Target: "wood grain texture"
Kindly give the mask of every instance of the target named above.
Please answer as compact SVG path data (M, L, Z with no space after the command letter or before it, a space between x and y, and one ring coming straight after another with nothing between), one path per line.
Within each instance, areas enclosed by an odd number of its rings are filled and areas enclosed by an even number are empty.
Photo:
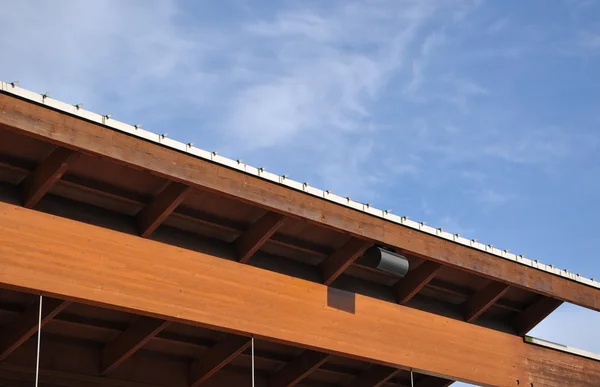
M299 218L354 235L399 248L409 253L494 280L576 304L600 312L600 290L566 278L558 276L430 235L327 201L200 159L83 120L45 107L0 93L0 123L18 132L66 147L106 157L123 164L150 171L155 174L184 184L206 189L249 203L293 217Z
M23 199L23 205L28 208L33 208L52 187L56 181L60 179L67 170L69 166L77 157L78 153L70 149L58 147L43 161L38 166L22 183Z
M35 290L70 299L240 334L376 363L485 385L514 386L517 379L530 381L545 380L548 387L596 387L600 381L600 362L574 356L524 343L519 337L357 294L355 314L327 307L327 286L146 239L0 202L0 284L22 290Z
M351 238L340 248L329 256L318 266L325 285L330 285L336 279L359 257L364 253L366 249L370 247L374 243L358 238Z
M100 372L104 375L110 372L120 365L161 331L170 323L166 320L158 319L141 316L115 339L103 347L101 354L101 368Z
M11 322L0 331L0 362L8 357L21 345L31 337L38 332L39 314L39 303L34 303L21 315ZM70 302L51 298L45 298L42 303L42 318L41 325L42 327L55 316L70 304Z
M235 240L235 246L239 262L246 263L278 229L283 224L285 217L279 213L269 212L262 217L246 231Z
M162 192L159 193L147 207L142 210L138 216L138 218L140 233L143 237L149 237L160 225L175 209L185 198L191 190L189 186L177 183L169 183Z
M470 322L475 320L506 293L510 287L506 284L495 282L491 282L466 300L461 307L462 308L465 321Z

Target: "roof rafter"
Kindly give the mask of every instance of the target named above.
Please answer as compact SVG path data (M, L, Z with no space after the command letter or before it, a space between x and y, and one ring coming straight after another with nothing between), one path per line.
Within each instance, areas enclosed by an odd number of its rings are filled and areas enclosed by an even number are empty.
M545 318L560 306L563 302L563 301L548 297L542 297L532 304L526 309L515 317L513 324L516 334L522 337L537 325Z
M325 363L331 355L323 353L309 350L306 350L291 362L285 365L270 378L268 382L268 387L292 387L299 383L311 373Z
M440 264L432 261L425 261L419 265L419 266L412 270L394 286L394 290L398 304L404 304L408 302L430 281L434 278L437 273L442 267Z
M246 263L263 245L277 230L283 223L285 221L286 217L278 213L268 211L264 216L263 216L246 231L237 238L234 243L239 262Z
M101 374L105 375L113 370L135 353L139 349L166 327L170 323L164 320L141 316L135 321L123 332L115 339L104 346L101 352L100 358L101 362Z
M237 336L231 336L215 345L204 353L201 358L196 360L190 367L190 387L197 387L201 385L212 376L245 350L251 345L251 339L247 337Z
M356 377L347 387L378 387L382 386L399 372L399 369L385 366L377 365L377 364L372 366L368 369Z
M149 237L185 198L191 190L192 187L175 182L171 182L139 213L138 218L140 233L142 237Z
M335 281L354 261L364 253L366 249L370 247L373 243L359 238L352 237L341 247L322 261L319 266L319 270L323 279L324 285L329 285Z
M493 281L467 299L461 306L465 321L470 322L474 321L505 294L510 287L505 284Z
M47 193L48 193L56 181L60 179L64 173L68 170L70 164L75 161L79 154L73 150L61 147L57 147L46 159L39 164L36 168L22 183L23 205L28 208L34 207L42 198Z
M9 356L21 345L38 331L39 307L39 303L33 303L24 313L16 317L13 321L3 328L0 337L0 362ZM44 298L42 302L42 318L41 325L42 327L71 303L68 301L51 298Z

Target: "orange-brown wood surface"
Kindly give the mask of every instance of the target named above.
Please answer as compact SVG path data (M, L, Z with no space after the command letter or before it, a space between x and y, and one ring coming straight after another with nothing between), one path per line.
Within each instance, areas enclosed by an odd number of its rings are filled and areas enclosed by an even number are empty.
M600 311L600 290L571 280L513 262L380 219L267 181L136 138L75 117L0 93L0 123L19 132L49 141L58 145L103 156L133 167L151 171L155 174L188 185L204 188L290 216L297 217L358 236L395 246L415 255L470 272L514 286L529 289L539 293L595 310Z
M326 286L209 255L71 220L0 202L0 284L18 289L40 291L50 295L132 311L146 315L211 327L321 351L398 367L410 367L423 373L494 386L515 386L518 379L522 385L591 387L600 385L600 362L526 344L518 337L399 305L354 294L355 312L351 313L328 307Z

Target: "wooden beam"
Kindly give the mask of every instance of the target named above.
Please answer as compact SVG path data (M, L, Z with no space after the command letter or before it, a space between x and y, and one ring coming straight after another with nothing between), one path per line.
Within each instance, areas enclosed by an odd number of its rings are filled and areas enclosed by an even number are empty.
M115 339L104 346L101 352L101 367L100 374L106 375L120 365L148 342L167 326L169 322L165 320L141 316Z
M58 147L43 161L37 167L22 183L23 199L23 205L28 208L34 207L45 194L50 191L55 182L60 179L67 170L69 166L77 157L78 153L70 149Z
M306 350L290 363L284 366L271 377L268 382L268 387L292 387L299 383L311 373L325 363L330 356L324 353Z
M373 365L367 370L355 378L347 387L380 387L382 386L397 374L400 371L396 368L378 365Z
M465 321L470 322L475 320L506 293L510 287L505 284L497 282L490 282L490 283L470 297L461 305Z
M419 266L412 270L394 286L394 290L398 304L404 304L411 300L429 281L433 279L442 266L435 262L429 261L425 261L419 265Z
M279 213L311 222L362 238L368 239L401 249L410 254L520 288L526 289L595 310L600 312L600 293L598 289L570 279L537 269L419 231L328 201L289 188L224 166L117 131L47 107L0 93L0 123L11 130L65 147L86 151L131 167L149 171L156 175L192 186L214 192Z
M517 335L521 336L525 335L562 304L562 301L547 297L542 297L531 305L525 310L516 316L513 322L514 329Z
M574 387L597 387L598 383L591 375L600 375L600 362L523 342L521 337L362 295L355 294L355 314L327 306L328 286L217 257L208 253L190 250L6 203L0 201L0 284L16 290L42 292L77 301L219 330L398 368L410 368L418 372L483 385L514 386L517 379L553 386ZM440 347L453 349L440 352Z
M364 253L366 249L370 247L374 243L356 238L351 238L341 247L329 256L318 266L325 285L330 285L336 279L359 257Z
M15 350L38 331L39 307L39 303L35 302L21 315L4 327L0 333L0 361L2 361L12 354ZM42 327L62 310L70 304L70 302L51 298L44 298L42 304Z
M142 237L149 237L185 198L191 190L190 186L172 182L167 185L163 191L156 196L150 204L139 213L138 217L140 233Z
M251 345L251 339L246 337L237 336L233 336L220 342L203 354L201 358L195 361L190 368L190 386L197 387L201 385L245 350Z
M245 232L234 241L239 262L246 263L278 229L283 224L285 217L279 213L269 212L262 217Z

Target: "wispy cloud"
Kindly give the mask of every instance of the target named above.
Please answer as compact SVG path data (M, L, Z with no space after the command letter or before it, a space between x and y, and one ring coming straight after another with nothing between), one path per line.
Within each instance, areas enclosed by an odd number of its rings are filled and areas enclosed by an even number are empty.
M0 5L4 14L20 15L0 23L0 48L8 53L0 64L3 77L22 80L24 85L74 103L84 102L89 109L115 114L115 118L142 124L149 130L168 132L174 137L262 166L360 200L398 207L382 188L410 184L426 190L461 182L460 192L468 192L473 204L502 206L514 199L492 182L512 179L502 171L508 164L548 170L578 150L592 151L593 136L577 137L569 126L538 121L506 97L505 85L493 77L503 50L519 49L501 60L513 60L549 37L530 26L520 27L518 16L479 17L479 12L488 5L482 1L456 0L445 2L417 0L331 3L283 3L272 9L239 8L234 17L214 24L203 12L190 12L189 5L175 1L104 1L90 4L67 0L51 4L28 1ZM473 31L482 31L493 43L479 44ZM494 56L482 56L483 49L494 51Z

